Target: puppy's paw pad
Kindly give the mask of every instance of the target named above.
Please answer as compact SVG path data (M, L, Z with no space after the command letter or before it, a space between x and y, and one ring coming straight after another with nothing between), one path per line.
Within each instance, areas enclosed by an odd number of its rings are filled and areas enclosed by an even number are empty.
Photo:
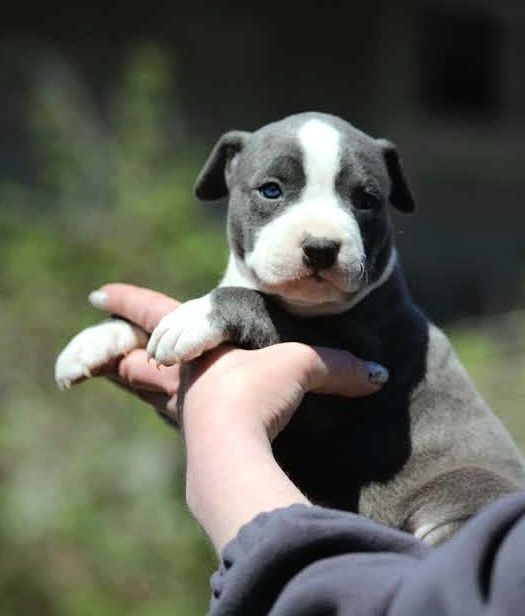
M124 321L115 319L104 322L86 329L77 334L62 351L58 356L55 366L55 381L60 389L68 389L73 384L82 379L91 377L101 366L127 353L136 348L144 347L147 340L146 334L136 327Z
M148 354L160 364L167 365L189 361L199 356L206 351L216 347L227 339L226 334L221 326L212 316L212 305L209 295L190 301L183 304L163 318L154 330L147 347Z

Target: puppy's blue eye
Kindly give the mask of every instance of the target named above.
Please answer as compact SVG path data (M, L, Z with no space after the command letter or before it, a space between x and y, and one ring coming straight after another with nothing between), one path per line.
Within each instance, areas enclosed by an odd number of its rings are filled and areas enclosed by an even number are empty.
M258 191L263 197L267 199L271 199L275 200L282 196L282 191L280 187L277 183L273 182L268 182L259 187Z

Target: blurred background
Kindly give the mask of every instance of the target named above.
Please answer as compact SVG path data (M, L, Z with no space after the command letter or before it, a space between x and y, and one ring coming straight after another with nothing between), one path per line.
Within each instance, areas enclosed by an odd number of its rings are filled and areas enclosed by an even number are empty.
M12 6L3 16L0 50L0 592L0 614L83 615L196 614L205 612L214 557L183 503L181 440L140 404L101 380L60 395L51 379L56 354L72 333L100 318L87 304L86 294L108 280L121 280L153 287L186 300L214 286L225 264L224 205L199 205L192 196L193 179L216 138L229 128L251 129L295 111L317 110L339 114L370 134L397 142L420 209L415 217L396 217L399 249L416 301L451 335L475 382L525 449L525 8L522 0L445 0L342 2L289 5L272 0L252 6L237 1L180 3L176 1L160 5L47 3L29 8Z

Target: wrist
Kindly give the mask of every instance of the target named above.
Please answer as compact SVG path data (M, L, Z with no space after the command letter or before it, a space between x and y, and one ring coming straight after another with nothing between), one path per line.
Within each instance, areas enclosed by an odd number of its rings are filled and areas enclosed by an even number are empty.
M263 429L250 424L237 424L224 421L220 413L210 417L197 416L191 417L191 411L185 418L185 438L187 453L186 496L189 509L208 535L218 551L237 534L239 528L260 513L296 503L308 503L307 499L291 482L275 461L268 437Z
M241 482L250 483L250 475L253 471L253 466L270 463L273 457L268 445L252 432L232 425L230 430L214 429L218 426L214 423L198 427L204 429L185 429L186 461L186 499L188 507L199 523L207 530L207 521L214 512L215 499L220 494L225 505L231 502Z

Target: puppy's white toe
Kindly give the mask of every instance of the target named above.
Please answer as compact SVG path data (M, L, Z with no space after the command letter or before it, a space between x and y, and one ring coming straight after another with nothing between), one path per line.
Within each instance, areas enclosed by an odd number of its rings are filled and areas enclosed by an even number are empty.
M127 353L136 348L143 348L147 341L147 336L141 329L121 320L113 319L85 329L74 337L58 356L55 366L55 381L60 389L68 389L76 382L84 378L89 378L99 368L110 361Z
M226 333L220 325L212 316L212 305L209 295L200 298L188 301L167 315L161 320L151 336L148 346L148 353L163 365L171 365L191 360L199 356L204 352L219 345L227 339Z

